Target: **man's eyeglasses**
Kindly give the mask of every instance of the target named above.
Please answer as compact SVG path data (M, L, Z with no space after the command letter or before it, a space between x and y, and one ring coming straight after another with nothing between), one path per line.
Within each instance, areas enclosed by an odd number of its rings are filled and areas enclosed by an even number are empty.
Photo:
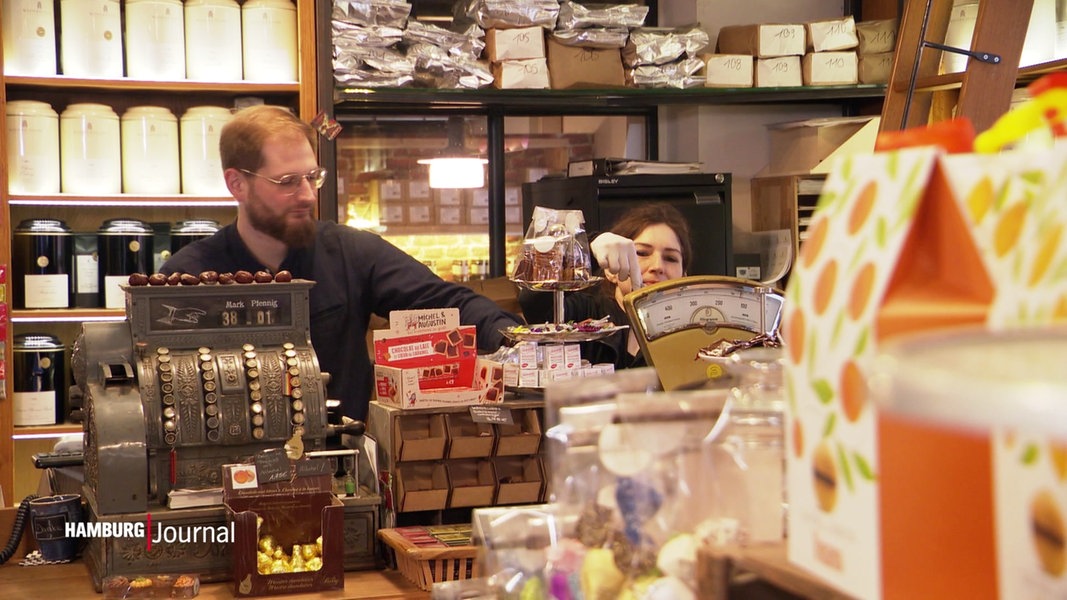
M328 171L326 168L319 167L304 174L293 173L284 175L276 179L245 169L238 169L243 173L264 179L278 186L285 192L291 195L296 194L299 190L302 180L306 179L315 190L319 189L324 185Z

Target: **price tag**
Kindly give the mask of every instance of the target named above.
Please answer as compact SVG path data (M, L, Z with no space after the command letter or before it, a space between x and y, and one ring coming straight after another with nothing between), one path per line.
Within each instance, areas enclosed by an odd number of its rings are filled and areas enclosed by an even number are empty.
M506 407L497 405L473 405L468 408L474 423L499 424L510 425L514 424L512 413L510 409Z
M337 463L335 458L327 457L315 457L296 461L296 475L299 477L317 475L332 475L337 469Z
M287 481L291 479L291 472L290 461L283 449L279 448L270 448L262 451L255 455L254 462L256 467L257 477L260 483L268 483L280 481Z

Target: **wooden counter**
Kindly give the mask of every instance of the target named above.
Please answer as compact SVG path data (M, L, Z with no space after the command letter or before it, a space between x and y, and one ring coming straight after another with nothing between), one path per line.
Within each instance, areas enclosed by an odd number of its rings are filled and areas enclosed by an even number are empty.
M67 564L30 567L18 567L18 558L12 558L9 562L0 567L0 599L69 599L73 600L103 598L93 589L91 577L85 564L80 561ZM355 571L346 573L345 589L318 593L285 595L273 597L297 600L397 599L430 599L430 593L421 591L395 570L380 571ZM232 582L202 584L198 600L221 600L234 598Z

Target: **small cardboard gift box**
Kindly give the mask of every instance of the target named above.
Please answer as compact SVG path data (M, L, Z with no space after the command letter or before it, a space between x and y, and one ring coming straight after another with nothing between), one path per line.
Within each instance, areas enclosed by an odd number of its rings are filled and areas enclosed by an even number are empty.
M803 24L751 24L747 25L733 25L722 27L718 34L718 52L724 54L745 54L761 58L767 58L787 56L802 56L806 50L806 32Z
M228 516L234 524L234 543L232 553L232 574L235 597L260 596L339 589L344 589L344 506L332 492L332 472L322 473L324 460L291 461L290 478L263 484L256 464L224 465L224 501Z
M806 54L802 60L802 72L804 84L812 86L825 85L846 85L858 83L858 60L855 52L833 51L835 52L815 52Z
M805 23L807 35L807 50L817 52L848 50L856 48L859 44L854 17L850 15L842 18L816 21Z
M405 369L416 369L419 389L469 387L474 376L474 368L477 352L475 326L460 326L458 309L436 309L434 310L394 311L390 312L390 329L374 330L375 364Z
M880 20L862 21L856 24L856 32L858 40L857 52L862 56L868 54L890 53L895 50L898 25L898 19L886 19Z
M739 88L752 87L754 80L754 59L751 55L731 54L713 54L705 57L705 87L730 88Z
M547 89L551 87L548 64L545 58L538 58L534 59L510 60L491 64L494 78L494 86L500 89Z
M503 401L503 367L498 363L477 357L475 327L459 325L459 309L433 309L429 310L391 311L389 329L375 330L373 342L375 354L375 391L378 400L404 408L428 408Z
M625 86L625 77L621 54L618 48L596 48L568 46L549 37L547 49L547 61L552 89L587 88L621 87Z
M504 394L503 383L503 364L479 357L476 361L475 376L469 387L456 387L433 389L421 389L418 382L418 370L376 365L374 369L377 397L379 401L405 409L437 408L502 402Z
M489 61L494 62L509 60L516 60L545 58L544 29L538 26L513 29L501 29L491 28L486 31L485 38L485 50Z
M992 598L1009 575L996 557L1012 527L995 522L994 497L1018 488L1010 472L993 474L991 435L933 425L876 410L869 400L868 382L880 345L911 334L963 325L1001 329L1067 320L1067 244L1060 243L1067 219L1061 200L1067 192L1067 146L1047 151L1014 151L993 156L945 155L928 148L845 157L827 180L786 293L788 309L783 318L788 396L786 432L789 511L789 559L852 595L865 598L957 597Z
M755 59L754 87L798 87L803 85L803 78L801 60L801 56L790 56Z

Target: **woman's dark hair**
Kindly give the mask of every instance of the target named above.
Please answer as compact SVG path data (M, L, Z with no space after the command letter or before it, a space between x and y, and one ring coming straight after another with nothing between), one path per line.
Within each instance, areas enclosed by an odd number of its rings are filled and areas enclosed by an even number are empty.
M680 211L671 204L650 202L631 209L620 216L610 228L611 232L633 240L648 227L657 224L664 224L671 228L678 238L682 257L683 272L687 272L691 264L692 248L688 223Z

